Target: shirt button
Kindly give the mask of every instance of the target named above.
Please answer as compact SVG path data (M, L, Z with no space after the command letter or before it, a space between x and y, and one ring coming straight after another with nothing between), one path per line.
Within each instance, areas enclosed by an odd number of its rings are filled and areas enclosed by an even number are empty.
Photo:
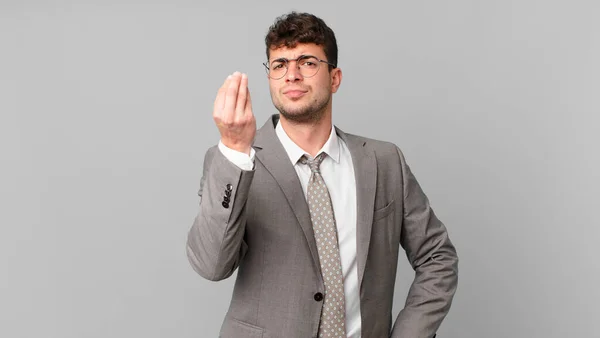
M222 205L223 207L227 209L228 207L229 209L229 203L228 203L224 201L223 200Z
M227 184L226 187L226 188L228 191L232 191L233 186L231 184Z
M323 294L320 292L318 292L314 294L314 300L319 302L323 300Z

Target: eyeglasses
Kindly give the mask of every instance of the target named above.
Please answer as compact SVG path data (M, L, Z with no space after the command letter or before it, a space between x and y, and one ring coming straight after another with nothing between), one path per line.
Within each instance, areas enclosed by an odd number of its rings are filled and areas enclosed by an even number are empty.
M289 62L294 61L296 62L300 74L306 78L314 76L318 72L321 63L325 63L334 68L337 66L325 60L318 59L317 57L310 55L302 55L295 59L280 58L272 61L270 64L264 63L263 64L269 77L276 80L283 78L287 74Z

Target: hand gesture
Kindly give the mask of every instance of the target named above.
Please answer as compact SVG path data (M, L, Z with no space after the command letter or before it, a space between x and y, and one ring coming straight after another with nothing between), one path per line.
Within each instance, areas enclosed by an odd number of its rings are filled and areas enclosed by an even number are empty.
M219 130L221 137L221 142L229 148L249 155L251 146L256 132L256 122L252 110L250 94L248 88L248 80L247 75L236 72L227 77L227 78L219 90L214 103L213 118Z

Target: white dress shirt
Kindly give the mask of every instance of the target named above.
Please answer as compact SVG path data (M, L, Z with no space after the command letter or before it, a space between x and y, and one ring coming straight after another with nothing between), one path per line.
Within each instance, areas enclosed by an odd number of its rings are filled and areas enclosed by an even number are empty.
M361 330L360 295L358 284L356 231L357 223L357 210L355 177L351 154L345 143L335 132L333 127L327 141L317 154L323 152L327 154L320 166L320 172L330 193L337 228L342 270L344 280L346 328L348 338L360 338ZM309 155L289 138L282 126L278 123L275 131L299 177L305 196L307 196L307 185L312 172L308 166L302 164L298 161L304 154ZM252 170L254 166L254 158L255 152L252 148L250 155L232 150L220 142L218 146L223 155L243 170Z

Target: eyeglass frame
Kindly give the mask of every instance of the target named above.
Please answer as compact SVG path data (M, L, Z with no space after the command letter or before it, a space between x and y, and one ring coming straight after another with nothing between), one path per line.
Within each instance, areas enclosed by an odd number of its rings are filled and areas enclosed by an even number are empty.
M290 61L295 61L298 65L298 61L303 58L313 58L321 63L325 63L333 68L337 68L337 65L331 63L326 60L319 59L319 58L313 55L303 54L305 55L301 55L295 59L279 58L275 59L270 63L277 61L285 61L285 65L286 69L285 73L279 78L275 78L270 76L270 67L269 63L265 62L264 61L263 65L266 69L268 77L272 79L277 80L284 78L289 70L288 66ZM320 69L320 66L313 75L309 76L302 76L308 78L312 77L316 75Z

